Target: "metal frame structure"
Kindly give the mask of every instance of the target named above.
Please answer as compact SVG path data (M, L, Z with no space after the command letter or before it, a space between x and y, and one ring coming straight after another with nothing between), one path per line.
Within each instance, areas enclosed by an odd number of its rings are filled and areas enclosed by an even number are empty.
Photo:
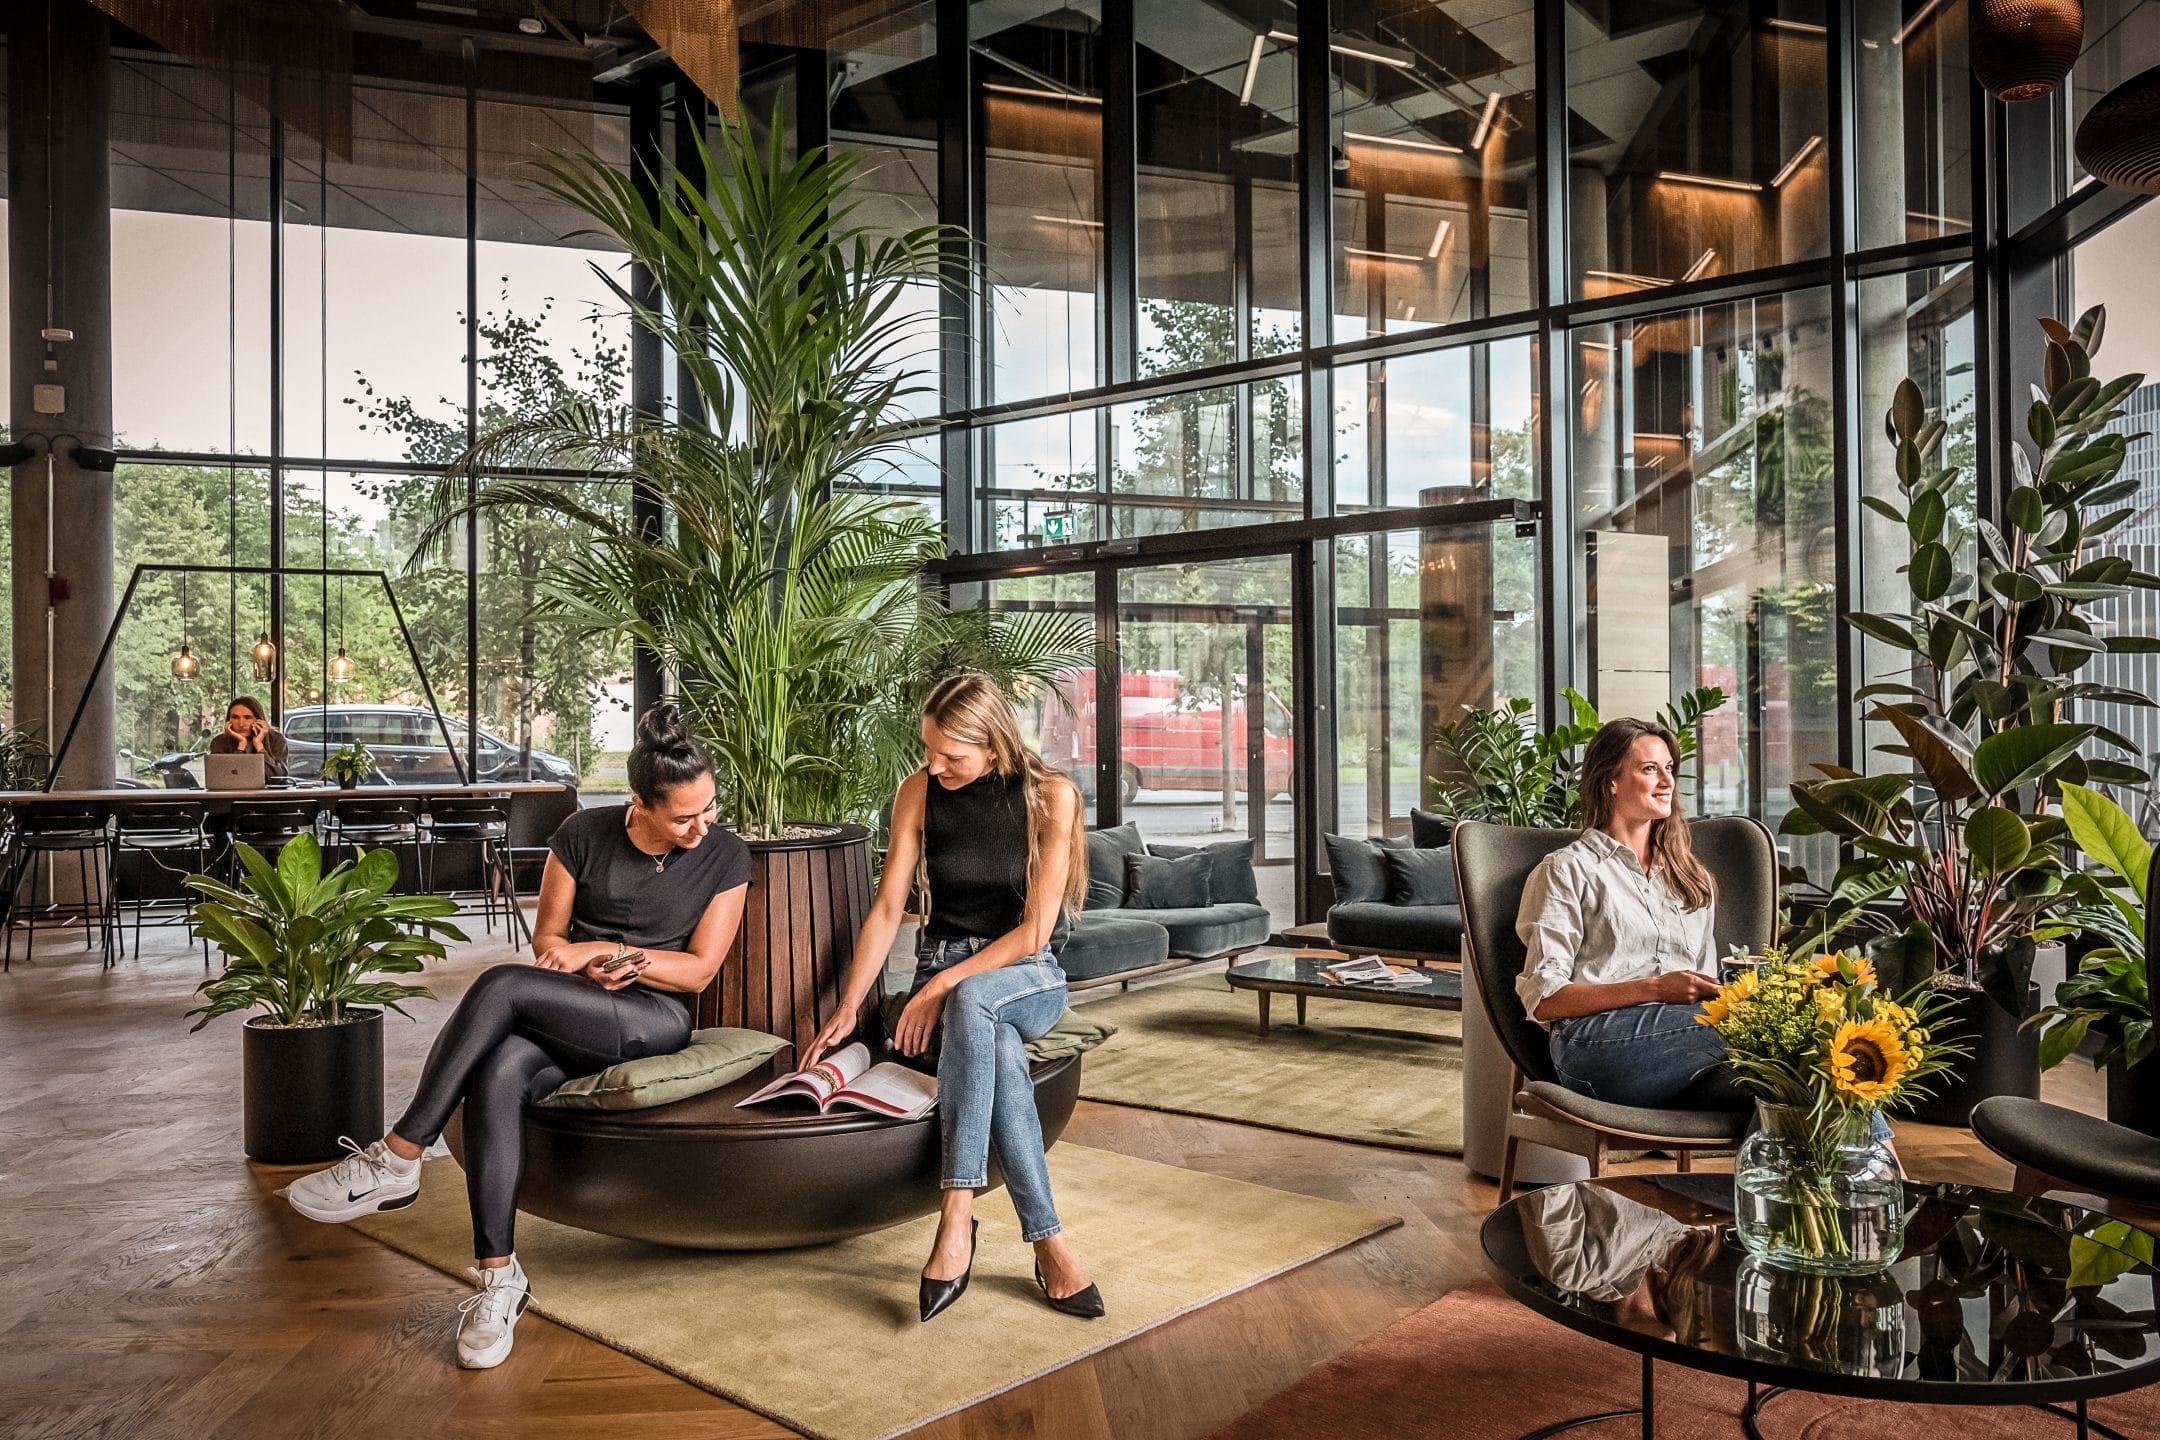
M1189 372L1138 376L1137 6L1149 0L1103 0L1095 73L1103 78L1101 190L1106 318L1103 384L1057 395L985 403L987 297L948 287L942 298L941 413L921 426L941 456L940 500L952 554L933 568L932 583L970 595L991 580L1060 572L1092 573L1100 644L1097 754L1102 776L1118 766L1117 576L1128 567L1266 554L1287 555L1293 574L1299 919L1322 910L1318 836L1334 822L1334 540L1438 525L1515 523L1539 534L1538 601L1548 618L1579 614L1578 532L1566 425L1536 426L1536 501L1341 511L1333 465L1333 378L1336 368L1499 341L1530 340L1537 397L1569 393L1569 336L1576 328L1821 288L1831 299L1837 586L1849 597L1861 571L1857 498L1869 417L1859 415L1858 286L1862 280L1934 268L1972 267L1978 434L2001 434L2040 362L2028 320L2060 306L2065 251L2144 202L2091 184L2026 216L2011 213L2013 197L2057 194L2068 140L2061 105L2006 107L1971 89L1972 227L1969 232L1867 249L1857 246L1856 133L1857 0L1829 0L1824 10L1831 133L1829 251L1822 258L1611 297L1571 299L1569 54L1565 28L1555 7L1534 6L1538 172L1531 237L1532 294L1529 308L1399 334L1332 343L1335 186L1331 0L1296 0L1299 300L1305 347ZM1303 386L1303 514L1283 522L1086 545L992 552L979 437L998 422L1083 413L1200 390L1287 378ZM969 43L970 0L930 0L936 24L938 220L967 229L979 260L984 209L984 127L978 71L988 63ZM270 169L271 453L264 457L121 451L121 462L264 465L271 475L272 554L281 558L287 470L433 475L431 466L291 454L284 420L285 131L273 123ZM603 96L628 108L633 171L648 186L664 150L664 125L705 123L710 113L667 64L653 64ZM827 139L823 52L799 51L761 57L795 67L797 137L812 144ZM467 337L475 339L477 183L474 68L468 55L466 93ZM1548 715L1579 676L1571 622L1549 626L1537 690ZM632 334L631 400L650 414L664 406L666 357L654 336ZM2004 480L1996 445L1979 446L1977 483L1982 515L1998 513ZM667 681L652 655L635 655L636 704L657 699ZM1863 742L1856 714L1839 714L1835 760L1852 765ZM1860 644L1847 634L1837 642L1841 693L1858 688ZM651 492L630 478L635 520L657 534L664 518ZM477 595L468 588L466 685L477 689ZM274 628L282 633L285 576L317 572L269 566ZM468 353L467 428L477 423L477 359ZM1118 786L1098 783L1101 820L1118 819ZM477 520L468 518L465 557L477 559ZM650 277L633 273L632 290L650 296ZM529 472L533 478L590 479L578 473Z

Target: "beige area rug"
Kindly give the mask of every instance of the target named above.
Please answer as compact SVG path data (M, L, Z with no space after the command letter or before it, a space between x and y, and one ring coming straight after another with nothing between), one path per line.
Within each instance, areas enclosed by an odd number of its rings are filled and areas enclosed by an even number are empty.
M1268 1038L1257 1035L1258 998L1211 975L1150 987L1083 1004L1084 1014L1119 1026L1119 1033L1086 1056L1081 1093L1087 1099L1217 1118L1313 1135L1443 1154L1462 1153L1462 1066L1459 1013L1311 998L1305 1026L1295 1024L1295 997L1274 995Z
M1061 1219L1103 1292L1110 1314L1092 1323L1058 1315L1042 1303L1031 1279L1031 1257L1003 1190L980 1197L981 1232L973 1282L965 1297L927 1326L917 1319L918 1275L935 1230L933 1217L824 1248L735 1254L679 1250L600 1236L521 1215L517 1252L533 1282L533 1310L812 1436L836 1440L874 1440L924 1424L1399 1223L1396 1216L1063 1143L1049 1152ZM409 1208L357 1222L365 1234L435 1267L460 1276L472 1260L463 1176L453 1161L427 1165L421 1199Z

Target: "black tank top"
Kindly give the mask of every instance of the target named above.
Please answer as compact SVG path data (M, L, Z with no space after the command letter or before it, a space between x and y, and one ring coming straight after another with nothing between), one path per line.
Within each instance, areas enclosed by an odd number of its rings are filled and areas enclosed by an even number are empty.
M1018 927L1024 914L1027 885L1028 842L1024 776L991 772L956 790L948 790L936 777L928 775L924 829L931 913L923 935L936 940L971 938L993 940Z

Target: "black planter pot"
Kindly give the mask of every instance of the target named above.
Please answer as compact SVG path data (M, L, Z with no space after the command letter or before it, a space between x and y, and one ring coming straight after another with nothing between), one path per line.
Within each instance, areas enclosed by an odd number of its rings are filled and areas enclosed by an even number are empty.
M384 1134L383 1091L384 1028L380 1009L354 1008L339 1024L303 1027L272 1027L259 1017L248 1020L243 1028L244 1152L253 1161L282 1164L312 1163L335 1159L342 1153L337 1142L341 1134L364 1146Z
M2160 1061L2149 1055L2141 1064L2126 1068L2119 1060L2106 1068L2106 1117L2110 1122L2160 1139Z
M1935 1093L1906 1112L1913 1118L1929 1123L1967 1127L1972 1109L1982 1100L2003 1094L2038 1099L2040 1087L2038 1031L2021 1029L2021 1017L2012 1017L1981 990L1950 990L1953 999L1938 1027L1940 1034L1968 1050L1947 1075L1936 1077ZM2039 1009L2040 993L2037 984L2029 986L2025 1016L2029 1016Z

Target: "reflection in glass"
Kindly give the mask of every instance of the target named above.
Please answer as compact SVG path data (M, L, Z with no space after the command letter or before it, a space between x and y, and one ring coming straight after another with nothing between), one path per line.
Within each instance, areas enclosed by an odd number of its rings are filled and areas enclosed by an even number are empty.
M1749 813L1775 827L1789 807L1789 781L1837 758L1836 563L1828 295L1818 290L1679 312L1628 324L1589 327L1570 333L1575 496L1585 546L1578 558L1586 605L1576 640L1593 699L1605 715L1647 715L1691 688L1715 685L1732 699L1705 723L1696 813Z
M1439 728L1460 719L1463 706L1491 707L1509 697L1537 696L1543 635L1535 621L1538 580L1537 542L1507 526L1478 525L1389 532L1336 540L1334 614L1337 832L1349 835L1407 835L1411 808L1429 808L1446 767L1435 737Z
M1854 170L1857 242L1861 249L1891 245L1969 230L1972 188L1967 14L1963 0L1859 0L1855 15L1858 43L1855 49L1856 151L1861 160Z
M1336 341L1518 311L1534 303L1529 254L1537 159L1533 26L1528 8L1480 5L1457 0L1391 0L1332 6Z
M1401 356L1335 371L1336 488L1339 507L1345 510L1436 504L1453 500L1537 496L1532 342L1528 337Z
M1118 575L1118 650L1121 666L1121 788L1126 797L1124 820L1136 823L1148 843L1203 844L1221 838L1251 838L1261 903L1278 924L1293 914L1293 811L1289 796L1295 739L1291 714L1290 562L1287 555L1127 570Z
M1081 793L1088 825L1097 818L1098 768L1096 673L1091 667L1069 675L1053 689L1026 688L1017 708L1023 738L1047 763L1068 775ZM1091 572L1061 575L1023 577L992 582L987 588L992 611L1043 611L1093 618L1095 581Z
M1139 372L1143 377L1295 350L1300 342L1295 181L1298 144L1294 47L1269 35L1295 32L1295 10L1288 0L1267 0L1240 13L1203 0L1162 0L1136 6L1137 66Z
M1827 254L1829 237L1825 24L1821 0L1779 0L1766 6L1688 5L1566 7L1569 67L1571 268L1577 297L1609 296L1814 258Z
M1102 150L1102 98L1099 73L1100 0L1088 0L1046 13L980 1L969 8L982 134L983 240L990 287L990 312L983 342L988 351L989 399L1008 400L1087 388L1102 382L1103 258L1099 174Z

